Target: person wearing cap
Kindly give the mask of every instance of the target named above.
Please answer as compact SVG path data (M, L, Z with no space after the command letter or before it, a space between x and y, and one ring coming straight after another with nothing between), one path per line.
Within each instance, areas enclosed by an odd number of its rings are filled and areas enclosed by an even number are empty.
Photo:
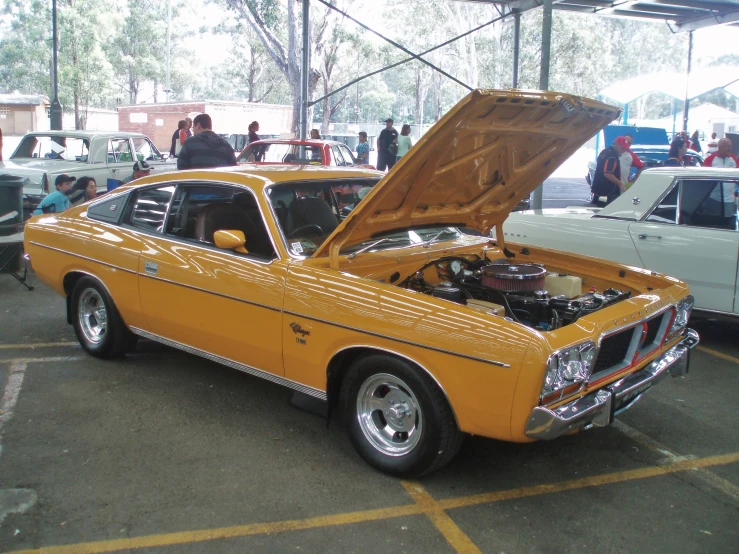
M213 132L211 116L204 113L196 116L193 121L194 136L186 140L177 159L177 166L179 170L190 169L223 167L237 165L234 150L227 140Z
M369 164L369 155L370 149L369 145L367 141L367 133L364 131L360 131L358 135L359 139L359 143L357 145L356 150L358 158L357 164Z
M149 164L146 161L140 160L135 162L133 166L133 173L128 177L122 180L121 183L124 184L128 183L132 181L149 175L151 168Z
M71 207L71 203L66 194L71 188L76 179L66 174L60 174L55 181L56 190L48 195L41 201L33 212L33 215L40 215L46 213L59 213Z
M633 136L628 134L623 136L617 137L616 141L626 150L620 157L620 162L621 180L625 185L636 180L641 172L645 169L645 164L639 159L637 155L632 152L630 148L633 143ZM637 167L637 172L633 180L630 177L632 167Z
M398 132L394 129L393 124L394 123L392 118L385 119L386 128L381 131L377 140L378 158L377 169L382 171L391 169L394 165L396 161L397 145ZM394 150L392 145L395 145Z
M593 179L592 190L596 197L607 196L607 203L611 202L627 190L621 180L620 156L627 151L622 142L617 139L611 146L604 149L598 156L595 174Z

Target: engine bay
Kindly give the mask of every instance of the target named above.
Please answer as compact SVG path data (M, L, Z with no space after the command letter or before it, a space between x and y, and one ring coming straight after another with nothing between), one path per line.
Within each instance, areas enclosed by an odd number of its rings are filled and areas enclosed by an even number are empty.
M612 288L597 290L594 286L584 293L581 277L548 271L542 263L517 263L507 259L493 260L482 258L472 261L462 256L448 256L429 262L397 285L402 287L467 306L486 313L506 318L541 331L554 330L573 323L581 317L631 297L631 292Z

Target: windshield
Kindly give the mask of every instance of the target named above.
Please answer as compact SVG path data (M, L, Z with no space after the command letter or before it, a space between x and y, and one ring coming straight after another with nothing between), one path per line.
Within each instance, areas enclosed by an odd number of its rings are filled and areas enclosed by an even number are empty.
M76 137L32 135L34 136L25 136L10 159L23 158L32 158L51 159L82 162L87 162L89 153L89 140Z
M267 195L289 252L294 256L311 256L318 248L333 232L340 223L362 200L379 179L334 179L273 185L267 189Z
M252 144L238 156L237 162L248 163L258 162L265 163L295 164L306 165L319 165L323 164L323 160L320 146L310 145L304 145L284 143L268 143L266 144Z

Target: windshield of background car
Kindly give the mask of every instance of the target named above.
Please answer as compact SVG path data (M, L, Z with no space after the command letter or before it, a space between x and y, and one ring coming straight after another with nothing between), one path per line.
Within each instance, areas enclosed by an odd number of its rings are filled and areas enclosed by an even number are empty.
M138 160L158 160L162 159L162 155L154 145L145 137L135 137L133 141L136 154Z
M85 139L73 137L33 135L24 137L11 158L31 158L52 159L82 162L86 162L89 154L89 141Z
M267 188L267 194L278 225L285 240L287 249L292 255L309 256L329 237L344 218L380 179L333 179L328 180L278 184Z
M323 162L320 146L304 145L280 143L270 143L266 144L255 144L251 145L241 153L236 162L248 163L257 162L267 163L294 164L306 165L313 164L322 164Z

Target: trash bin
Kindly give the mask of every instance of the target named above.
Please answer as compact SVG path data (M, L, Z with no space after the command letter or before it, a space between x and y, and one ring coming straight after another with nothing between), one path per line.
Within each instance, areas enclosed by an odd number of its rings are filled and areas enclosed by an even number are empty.
M0 177L0 236L8 236L22 232L24 223L22 194L23 188L23 179L19 177L3 174ZM13 270L20 270L22 266L22 256L20 252L22 245L10 245L7 249L1 247L2 255L0 262L5 262L15 256L14 263L8 267Z

